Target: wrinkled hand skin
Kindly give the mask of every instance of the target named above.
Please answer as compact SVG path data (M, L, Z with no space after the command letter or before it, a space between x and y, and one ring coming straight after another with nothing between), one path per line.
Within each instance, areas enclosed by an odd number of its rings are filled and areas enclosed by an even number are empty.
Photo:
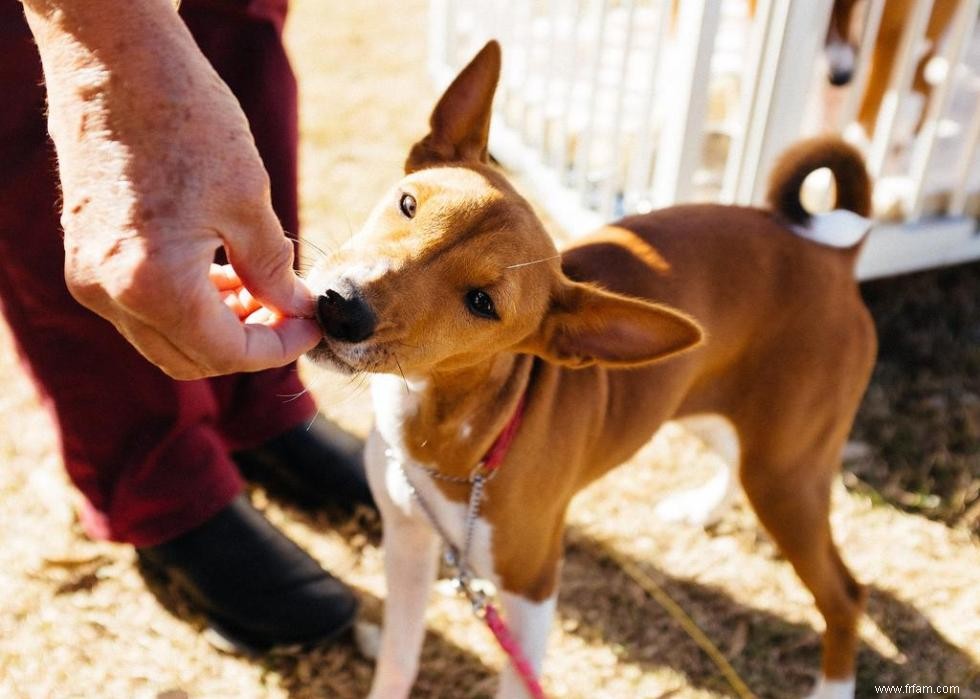
M49 101L49 130L56 146L64 198L62 220L65 233L65 275L69 290L80 303L109 320L145 356L174 378L187 379L280 366L293 360L318 342L312 294L292 270L293 249L271 208L268 180L240 106L199 50L169 0L22 0L42 58ZM240 283L269 311L245 319L228 307L208 273L215 251L223 245Z

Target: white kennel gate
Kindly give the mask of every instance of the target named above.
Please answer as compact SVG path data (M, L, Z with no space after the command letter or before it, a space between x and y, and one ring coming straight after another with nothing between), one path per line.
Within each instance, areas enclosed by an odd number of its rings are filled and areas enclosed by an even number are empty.
M842 130L854 120L869 70L869 58L886 0L866 0L857 69L848 88L829 88L822 55L833 0L759 0L751 18L745 0L676 0L630 0L430 0L430 70L441 88L489 37L499 38L504 48L504 67L489 147L499 162L520 173L550 214L572 234L585 232L617 216L686 201L759 204L773 157L799 137L831 128ZM859 275L864 279L980 258L976 215L980 209L980 33L977 21L980 0L962 0L940 47L939 69L945 68L925 105L925 120L917 135L909 127L917 115L911 84L933 0L917 0L907 18L894 72L873 133L865 148L875 187L876 226L859 262ZM819 179L812 190L821 195Z

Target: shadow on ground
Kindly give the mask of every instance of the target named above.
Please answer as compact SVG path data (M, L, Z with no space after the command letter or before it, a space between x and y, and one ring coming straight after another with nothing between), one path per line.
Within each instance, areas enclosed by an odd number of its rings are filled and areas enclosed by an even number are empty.
M586 642L613 648L618 662L648 668L666 667L683 675L691 686L731 696L735 695L715 665L673 619L616 564L608 546L572 527L563 573L557 623ZM761 697L800 697L811 688L819 669L819 633L810 625L791 621L736 600L721 588L675 577L641 560L634 561L704 628L710 627L712 639L755 693ZM857 697L876 697L873 686L883 684L960 684L962 696L979 690L978 668L964 651L946 640L914 606L883 589L871 587L868 615L898 651L887 656L865 644L859 649ZM251 659L276 676L276 683L296 699L365 697L373 671L373 663L362 656L349 638L330 647L279 650ZM476 654L430 631L426 640L421 671L413 697L493 697L496 675ZM144 569L145 582L168 612L203 631L207 624L173 585ZM306 519L310 526L359 533L378 543L376 521L345 520L339 512L296 513L297 519ZM381 617L382 600L361 589L365 619L377 622ZM902 649L915 649L907 658Z
M668 614L652 600L614 563L607 545L577 534L567 553L558 613L563 620L574 620L577 634L590 640L617 648L619 659L645 666L667 666L684 673L692 686L735 696L714 664L678 626ZM719 588L673 577L642 561L635 561L703 628L710 625L714 642L753 691L760 697L801 697L809 691L819 671L820 635L811 625L791 622L771 613L741 603ZM867 613L899 652L891 658L862 643L858 658L857 697L875 697L874 685L915 683L922 685L960 684L962 695L971 695L967 683L973 680L972 690L980 691L976 678L980 670L963 650L949 642L918 609L885 590L871 587ZM915 648L915 663L907 660L902 650ZM604 590L618 591L618 598L609 599Z

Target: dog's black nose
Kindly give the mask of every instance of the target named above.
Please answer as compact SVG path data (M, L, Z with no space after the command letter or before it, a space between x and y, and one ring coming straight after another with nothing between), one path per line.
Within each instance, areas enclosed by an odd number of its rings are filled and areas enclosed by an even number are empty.
M849 83L853 76L853 70L850 68L833 68L829 71L828 76L829 82L834 86L838 87L843 86Z
M317 298L316 318L326 334L333 339L354 343L360 342L370 337L376 328L376 318L368 305L356 294L346 298L331 288Z

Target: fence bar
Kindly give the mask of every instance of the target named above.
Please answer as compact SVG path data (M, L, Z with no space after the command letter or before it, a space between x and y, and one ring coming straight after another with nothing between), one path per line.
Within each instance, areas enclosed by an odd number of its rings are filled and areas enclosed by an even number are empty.
M777 8L775 4L781 0L762 0L758 3L749 44L749 54L741 80L738 124L742 128L731 138L720 198L723 203L749 203L751 195L744 172L748 162L758 162L757 148L762 135L758 131L766 122L759 119L756 113L763 101L769 102L776 62L767 59L766 49L770 42L771 34L778 33L781 44L781 34L785 27L785 13L788 6L784 2Z
M431 0L428 21L428 68L431 75L440 74L446 65L454 65L454 60L450 53L450 45L455 40L456 32L453 20L454 1L450 0Z
M650 47L647 80L643 93L643 101L637 126L638 142L633 154L629 160L625 191L626 197L625 205L628 212L636 205L641 192L645 198L649 196L648 190L653 157L654 139L654 113L655 97L658 93L658 83L660 78L661 62L667 29L670 23L670 0L659 0L655 21L655 33ZM643 205L650 205L648 200Z
M750 119L746 127L745 142L735 161L726 173L726 202L755 204L761 201L771 164L778 153L798 137L808 90L812 83L814 62L820 49L832 8L830 0L813 0L803 3L786 0L773 0L769 8L768 25L763 32L766 38L754 88L746 97L756 104L745 109Z
M584 5L587 0L569 0L574 7L574 17L570 29L568 45L564 101L560 116L561 126L559 130L559 137L557 165L560 178L563 182L573 163L569 151L569 147L571 132L571 116L574 99L576 79L578 64L578 55L577 46L579 29L584 11Z
M590 70L589 87L585 108L587 116L576 153L576 184L581 197L584 203L588 192L590 156L594 134L602 63L605 46L605 29L609 8L609 0L601 0L599 8L599 15L595 23L594 53Z
M489 14L488 21L481 29L488 32L490 37L496 38L507 53L508 58L504 60L497 90L497 102L500 107L500 115L509 126L514 128L513 105L519 91L515 86L517 51L513 49L516 43L516 27L518 22L514 6L522 3L522 0L488 0L485 5Z
M558 29L561 12L561 5L560 0L547 0L548 22L547 57L546 59L543 78L540 117L539 142L539 152L542 162L548 162L553 133L550 126L552 119L552 95L556 72L556 67L559 51L559 36Z
M495 38L503 42L503 38L498 26L498 12L497 4L499 0L489 0L481 4L474 4L465 0L455 0L468 4L473 24L475 35L470 37L471 43L479 43L486 39ZM466 58L458 57L454 68L460 68L462 63ZM470 45L470 49L475 48Z
M868 170L875 179L882 174L902 105L910 91L915 71L919 58L919 46L926 28L933 4L933 0L917 0L903 32L892 70L890 83L882 102L867 162Z
M947 213L952 216L959 216L964 215L968 196L967 188L980 143L980 93L978 93L975 106L969 126L965 133L960 156L953 185L952 194Z
M676 34L678 53L677 72L672 71L673 85L677 91L672 105L665 118L660 136L655 168L652 201L655 208L686 200L690 193L692 176L701 158L711 59L721 13L721 3L716 0L685 0L678 8L679 13Z
M621 156L624 151L621 142L625 95L627 91L627 79L635 31L636 11L638 0L628 0L626 35L624 41L618 81L616 87L615 105L613 113L613 128L608 143L610 151L606 164L606 170L600 203L600 209L603 219L612 218L616 196L621 184L620 169Z
M909 175L912 185L912 199L908 215L909 219L917 219L922 215L925 193L925 181L934 157L940 123L947 111L961 63L965 60L980 4L980 0L961 0L951 23L951 32L943 56L947 62L947 72L941 83L933 90L921 131L916 141L912 156Z
M599 227L602 222L597 212L582 206L575 190L569 188L560 174L536 157L533 152L522 144L515 133L498 122L491 123L490 136L490 148L495 158L511 171L521 173L523 177L522 181L538 201L547 202L549 214L556 223L573 236L583 235Z
M858 258L856 269L858 280L864 280L938 267L980 258L980 236L976 235L976 219L945 217L944 218L914 223L876 224Z
M856 71L853 75L845 101L839 115L839 128L844 128L856 120L870 76L872 61L872 57L879 30L885 4L885 0L869 0L867 10L865 14L856 62Z
M799 136L806 105L806 97L813 83L813 67L822 48L832 9L832 0L809 0L805 2L789 2L781 44L772 51L780 59L777 63L769 101L765 104L764 123L761 141L756 153L757 159L752 168L750 204L761 203L772 164L776 157Z
M534 10L531 2L517 2L515 7L510 8L514 15L513 40L512 45L521 47L519 51L524 64L516 71L517 75L512 95L518 105L517 128L526 144L532 142L529 124L529 116L532 105L536 100L531 93L531 89L534 83L530 78L533 64L532 55L536 42L534 40Z

